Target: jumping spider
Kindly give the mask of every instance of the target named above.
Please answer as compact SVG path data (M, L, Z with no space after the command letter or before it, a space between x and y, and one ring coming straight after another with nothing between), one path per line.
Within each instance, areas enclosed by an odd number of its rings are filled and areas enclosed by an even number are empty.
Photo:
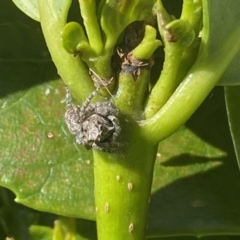
M65 121L71 133L76 136L76 142L84 146L88 149L92 148L98 150L109 152L116 152L121 144L118 142L116 140L120 133L121 129L120 124L118 118L119 112L110 101L91 103L91 101L94 97L99 92L100 86L95 89L86 99L81 106L72 104L72 100L71 95L67 86L66 87L66 104Z

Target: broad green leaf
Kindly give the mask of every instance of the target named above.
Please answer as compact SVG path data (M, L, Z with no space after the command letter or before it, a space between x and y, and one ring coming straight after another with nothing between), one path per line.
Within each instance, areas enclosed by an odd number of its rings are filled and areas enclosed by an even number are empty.
M0 178L1 185L13 190L17 196L17 201L36 209L62 214L69 213L67 204L59 208L58 204L62 201L66 203L80 194L83 211L83 217L90 218L89 211L93 213L94 211L92 191L89 196L89 183L92 189L92 181L88 182L92 177L91 167L89 163L91 160L91 152L78 153L83 150L74 144L74 139L69 135L64 123L64 113L65 109L64 100L64 88L63 83L56 81L42 84L47 80L56 78L56 71L49 59L44 41L37 28L28 27L27 23L21 26L11 14L12 20L8 19L9 25L0 25L0 29L4 37L0 38L1 61L0 68L1 77L0 82L1 89L0 96L0 127L1 131L0 140ZM69 192L69 184L76 176L78 184L73 193ZM82 210L78 201L77 209L71 210L73 215L78 214ZM9 1L9 13L15 12L16 7ZM86 164L88 169L83 175L80 168ZM90 202L92 207L87 208L85 203ZM60 171L61 175L55 176L56 172ZM59 186L61 186L61 190L57 193ZM32 20L28 19L31 27ZM71 187L75 188L75 185L71 183ZM80 192L84 192L83 196Z
M20 91L1 100L1 115L0 119L1 131L1 142L0 149L1 153L0 167L1 177L0 181L2 185L11 189L17 196L16 201L39 210L53 212L58 214L90 218L89 213L94 211L92 184L93 176L91 162L92 160L91 153L76 145L73 138L69 134L65 126L63 118L64 114L64 92L63 84L59 85L59 81L55 81L33 87L28 91Z
M232 139L234 146L237 159L239 167L240 167L240 86L232 86L230 87L225 87L225 94L227 110L228 115L229 125L231 133Z
M223 75L220 80L219 85L229 86L240 85L240 51L239 51Z
M207 49L210 54L212 54L216 52L225 44L227 39L230 38L234 44L234 34L235 30L236 32L239 28L240 20L240 2L237 0L227 1L229 0L224 0L220 1L216 0L210 0L212 1L203 0L206 13L206 17L210 20L207 22L203 22L208 26L204 28L203 36L206 37L202 40L207 40L208 44Z
M37 21L40 21L39 11L38 7L38 3L37 0L12 0L14 3L20 10L33 19Z
M205 36L208 36L208 39L203 39L209 42L208 50L211 55L216 52L223 47L227 45L226 52L231 50L235 46L236 40L236 35L239 39L240 35L235 33L239 33L240 19L240 1L236 0L229 1L227 0L220 1L216 0L206 1L204 0L208 6L209 28L204 28L210 32ZM240 75L240 67L239 69L240 61L240 50L236 55L229 65L222 77L219 83L221 85L240 85L240 80L238 76ZM223 62L228 60L224 55L224 51L219 57ZM227 41L232 44L226 45Z
M148 236L152 236L195 235L202 236L212 234L240 234L239 228L240 220L239 216L240 212L239 200L240 196L240 175L236 161L229 131L222 89L218 88L214 89L212 93L209 97L187 123L178 131L159 145L159 152L156 160L150 206L148 230Z

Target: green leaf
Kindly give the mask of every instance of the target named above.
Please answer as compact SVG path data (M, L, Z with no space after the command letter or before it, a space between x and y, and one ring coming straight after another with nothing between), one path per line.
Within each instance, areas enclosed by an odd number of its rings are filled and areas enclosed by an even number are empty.
M0 140L1 155L0 160L0 184L14 191L17 196L17 201L36 209L61 214L81 216L81 208L83 208L82 216L86 218L94 218L94 207L93 192L88 190L93 188L93 176L91 162L91 153L76 145L74 139L69 133L65 126L64 119L65 106L64 102L65 94L63 83L59 81L43 82L58 78L55 69L49 60L49 56L42 35L38 33L39 25L35 21L32 28L32 20L28 19L24 25L19 25L14 12L17 8L10 1L7 7L12 18L8 20L9 24L0 26L2 32L5 37L0 38L1 63L0 68L1 75L0 82L1 89L0 94L0 127L1 131ZM73 209L72 201L78 197L82 199L80 202L76 201L77 209ZM80 169L86 165L86 170L83 174ZM69 212L67 204L71 205L72 213ZM73 192L69 191L70 181ZM90 203L90 207L86 207L85 203ZM1 21L7 21L3 17ZM60 185L62 190L58 191ZM62 202L62 206L58 205Z
M231 39L231 45L226 46L225 51L230 51L236 43L236 39L234 33L238 31L239 33L240 17L240 2L236 0L234 1L221 1L217 3L217 8L214 4L213 1L209 1L208 3L211 14L209 23L209 38L212 39L211 43L209 46L209 50L212 52L217 52L219 48L223 47L227 39ZM239 74L240 76L240 67L239 69L240 61L240 52L239 50L233 59L221 78L219 85L239 85L240 83ZM218 55L222 62L228 59L223 55ZM219 9L224 9L223 14L220 14Z
M187 123L172 136L160 143L159 148L159 152L156 160L152 190L152 195L150 205L148 228L148 236L169 236L190 235L194 236L240 234L239 228L240 222L240 207L239 203L240 193L240 175L236 161L229 131L222 89L216 87L210 96Z
M239 79L240 73L240 50L236 55L227 69L221 78L219 84L217 85L229 86L240 85L240 77Z
M227 110L229 122L229 125L231 133L232 139L234 146L237 159L239 167L240 167L240 119L240 86L234 86L230 87L225 87L225 94Z
M39 29L39 24L21 14L21 19L17 13L21 12L8 0L5 5L9 15L1 15L1 21L9 24L0 25L0 46L1 58L0 71L1 75L0 80L0 127L1 131L0 140L0 184L14 191L19 202L36 209L61 214L70 214L65 203L70 200L72 215L81 215L81 203L77 199L74 211L72 201L79 197L83 205L82 217L94 219L94 207L93 192L88 190L93 188L92 156L90 152L76 145L73 137L69 134L64 122L65 103L64 105L65 93L63 84L60 80L43 83L50 80L58 78L56 70L51 61L42 35ZM62 197L56 194L61 185ZM87 166L82 173L81 166ZM63 177L55 179L58 174ZM19 25L19 20L25 23ZM70 191L70 181L73 192ZM65 204L59 208L61 202ZM78 179L73 181L74 177Z
M225 43L228 38L230 39L231 43L226 50L227 51L233 48L236 42L236 38L234 38L234 33L239 32L240 20L240 2L237 0L231 1L208 1L210 15L209 28L209 39L211 39L208 50L214 52L221 48ZM239 85L240 83L239 74L240 76L240 67L239 69L240 61L240 50L238 52L230 64L221 78L219 85ZM228 59L223 55L218 55L222 62Z
M41 21L40 20L38 5L38 1L36 0L12 0L14 3L20 10L33 19L37 21Z
M238 32L239 28L240 20L240 2L237 0L229 1L225 0L220 2L216 0L208 1L204 0L204 6L205 6L204 10L207 11L205 15L204 23L206 27L203 28L203 41L208 40L208 46L203 46L208 52L208 54L213 54L217 52L227 43L227 38L231 39L233 44L235 40L235 32ZM222 61L227 60L223 58Z
M64 105L64 89L62 84L60 85L59 81L54 81L31 88L31 91L20 91L1 100L1 116L0 123L2 132L0 149L2 153L0 162L1 184L15 192L17 196L16 201L39 210L53 212L58 214L90 218L94 211L93 202L93 192L88 190L93 188L92 182L93 178L92 167L91 163L92 159L91 153L76 145L67 130L63 119L65 106ZM90 203L89 208L85 205Z

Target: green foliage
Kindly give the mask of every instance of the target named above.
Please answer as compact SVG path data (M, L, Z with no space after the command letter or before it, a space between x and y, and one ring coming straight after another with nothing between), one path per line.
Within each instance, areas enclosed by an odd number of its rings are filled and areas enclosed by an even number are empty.
M234 152L234 147L239 165L239 87L228 85L239 85L239 75L240 19L239 0L226 1L208 0L198 1L184 0L179 20L174 18L170 9L166 10L160 1L96 1L80 1L81 20L77 22L78 17L72 17L71 0L50 0L28 1L14 0L15 4L29 16L40 22L51 57L47 51L39 24L28 19L10 3L0 3L0 9L7 9L0 16L1 21L0 30L1 75L0 124L1 137L0 148L0 185L15 192L15 201L37 210L32 210L12 201L13 197L5 188L0 188L0 239L12 236L16 239L91 239L96 239L96 224L91 221L97 219L98 239L141 239L145 238L157 239L168 236L177 236L235 235L239 235L240 215L239 197L240 179ZM95 89L88 69L98 74L102 80L114 77L109 89L114 96L114 103L124 115L121 119L122 132L120 140L125 143L123 152L115 154L86 150L81 146L75 144L64 123L65 99L64 87L50 59L56 64L58 74L69 87L77 101L81 102ZM125 71L126 65L121 65L122 71L116 76L113 61L116 46L129 45L126 39L135 40L130 31L135 26L142 37L123 55L141 65L138 71ZM162 51L161 41L164 45L165 59L160 75ZM219 83L225 86L225 94L220 87L212 89ZM147 207L151 191L151 201L148 214ZM227 105L227 114L224 106L224 93ZM156 15L158 27L152 23ZM141 30L141 20L147 23ZM152 57L155 62L151 73ZM147 221L148 229L143 233ZM67 23L68 18L76 21ZM98 100L102 101L103 97L99 95ZM228 129L229 120L231 136ZM58 217L49 213L66 217ZM76 222L72 217L79 218Z
M239 104L238 106L240 95L240 88L239 86L235 86L233 87L225 87L225 94L227 109L229 121L230 131L231 131L232 139L234 146L239 167L240 167L240 138L239 140L240 132L239 125L240 117Z

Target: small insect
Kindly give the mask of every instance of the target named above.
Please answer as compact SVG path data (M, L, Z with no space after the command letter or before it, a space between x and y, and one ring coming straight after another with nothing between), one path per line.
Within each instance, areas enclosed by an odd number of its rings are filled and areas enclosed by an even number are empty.
M91 101L98 93L101 86L98 86L86 99L81 106L73 104L71 95L67 86L66 87L66 104L65 121L71 133L76 136L76 142L84 146L88 149L92 148L98 150L108 152L116 152L121 144L122 143L116 142L116 140L120 133L121 129L120 124L118 119L119 111L110 101L91 103Z

